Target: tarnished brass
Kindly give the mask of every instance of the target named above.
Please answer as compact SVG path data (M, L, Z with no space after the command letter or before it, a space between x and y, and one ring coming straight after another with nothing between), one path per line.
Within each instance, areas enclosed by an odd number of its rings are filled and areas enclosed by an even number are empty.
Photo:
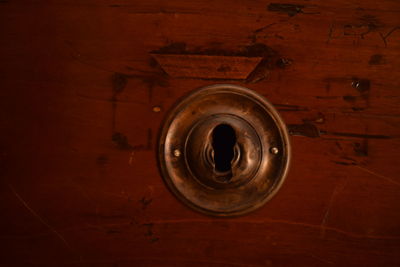
M287 173L290 159L290 145L286 126L275 109L264 97L249 89L234 85L221 84L206 87L196 90L183 99L171 110L164 123L161 133L159 144L159 163L162 175L166 183L173 193L183 202L194 209L210 215L219 216L231 216L243 214L258 208L268 201L278 190L282 184Z

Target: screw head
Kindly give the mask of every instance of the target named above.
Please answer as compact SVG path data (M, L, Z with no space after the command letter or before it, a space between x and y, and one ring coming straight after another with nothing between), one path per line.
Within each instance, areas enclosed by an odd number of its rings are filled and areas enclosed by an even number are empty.
M279 153L279 149L276 147L271 147L270 150L271 153L275 155Z
M360 81L357 80L352 82L352 86L355 88L359 88L360 86Z
M175 149L173 152L174 156L176 157L180 157L181 153L179 149Z

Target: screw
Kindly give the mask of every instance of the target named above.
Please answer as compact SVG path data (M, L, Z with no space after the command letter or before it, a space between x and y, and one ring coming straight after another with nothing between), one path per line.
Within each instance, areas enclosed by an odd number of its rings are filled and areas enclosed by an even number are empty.
M357 80L352 82L352 86L355 88L359 88L360 84L360 81Z
M270 147L270 152L275 155L279 153L279 151L277 147L272 147L271 149Z
M175 149L173 152L174 156L176 157L180 157L181 153L179 149Z

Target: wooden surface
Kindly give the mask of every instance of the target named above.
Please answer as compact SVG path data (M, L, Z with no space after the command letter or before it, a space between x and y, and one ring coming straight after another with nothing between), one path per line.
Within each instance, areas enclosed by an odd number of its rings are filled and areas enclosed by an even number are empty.
M0 198L0 266L286 266L395 266L400 264L400 166L399 162L400 126L400 1L345 0L280 2L256 1L195 1L61 0L25 1L3 0L0 4L0 128L0 173L1 177ZM232 83L246 86L266 96L280 111L292 134L293 156L291 170L283 187L271 201L253 214L230 219L217 219L201 215L185 207L167 190L157 169L156 156L157 134L165 114L179 98L195 88L216 83ZM151 55L154 51L177 54L194 51L207 57L243 55L245 47L264 47L248 57L261 56L265 59L248 78L221 80L188 77L174 78L165 73Z

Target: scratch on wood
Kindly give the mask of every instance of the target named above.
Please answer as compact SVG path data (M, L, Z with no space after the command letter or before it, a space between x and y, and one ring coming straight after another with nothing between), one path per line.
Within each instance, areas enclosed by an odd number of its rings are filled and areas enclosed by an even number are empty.
M387 47L387 39L391 34L397 30L399 30L400 28L400 26L397 26L393 28L385 35L384 35L380 32L379 34L382 39L384 43L385 47Z
M392 137L384 135L361 134L354 133L338 132L326 132L326 134L337 136L350 137L358 138L375 139L389 139Z
M400 116L400 115L396 114L377 114L362 112L364 113L357 113L356 115L361 117L372 118L384 118L382 119L390 118L388 119L399 118ZM354 112L350 112L342 111L340 112L347 115L355 115ZM397 124L396 125L397 127Z
M236 221L233 223L244 224L264 224L268 223L285 224L290 225L310 228L320 230L320 225L317 225L303 222L299 222L287 220L266 218L261 219L263 220L252 220L248 219L241 221ZM330 231L334 232L354 238L365 239L371 239L394 240L400 240L400 236L391 236L369 235L365 235L347 231L337 228L329 226L325 226L326 231ZM187 223L191 224L196 223L206 223L208 224L213 223L208 220L186 219L181 220L163 220L157 221L153 220L152 223L155 224L172 224Z
M383 25L375 16L369 15L365 15L360 18L359 19L360 22L355 24L354 23L350 24L347 24L343 26L343 35L346 36L356 36L362 39L365 39L365 36L370 33L375 31L379 28L383 27Z
M347 183L347 180L346 183L342 185L338 183L333 190L326 210L324 214L323 219L320 225L320 234L321 238L323 238L325 237L326 227L326 223L331 209L333 205L334 200L340 191L342 191Z
M334 265L335 263L331 261L329 261L317 256L312 253L308 253L308 255L312 256L311 257L316 259L324 263L331 264L329 265Z
M19 195L11 184L8 184L9 187L13 193L16 197L32 215L37 219L59 238L70 251L74 251L74 250L69 244L63 236L53 227L44 220L37 212L33 210L23 198Z
M122 194L111 192L104 191L100 190L96 190L92 188L91 191L101 194L114 197L122 199L127 199L125 200L131 201L131 197L128 195L126 195L123 191Z
M330 132L323 130L319 129L317 126L312 123L308 121L304 121L304 123L302 124L291 124L287 125L287 126L289 130L289 134L296 136L301 136L314 138L319 137L322 135L329 135L345 137L359 138L368 139L390 139L393 137L384 135L376 134L360 134L356 133L338 132ZM340 162L336 162L334 163L341 164L341 162ZM345 165L349 165L347 164L342 164Z
M257 34L272 26L278 24L276 23L271 23L263 27L259 28L254 31L255 34Z
M358 165L354 166L366 172L375 176L383 179L395 185L400 186L400 182L398 182L393 179L380 174L372 171L366 168L362 167Z
M340 165L347 166L358 165L354 162L350 162L340 161L331 161L334 163Z
M96 214L97 212L98 214L98 206L96 202L90 195L86 189L81 185L80 184L75 182L74 180L70 179L69 181L72 185L72 186L76 187L77 191L78 189L79 191L86 200L94 206Z
M251 39L253 43L256 43L258 39L260 33L261 33L265 30L272 26L276 25L278 23L271 23L263 27L259 28L255 30L254 31L252 35L250 35L250 39ZM278 36L280 35L275 35Z
M331 23L330 28L329 26L328 37L326 43L329 43L330 41L331 40L336 38L337 37L333 37L334 25L334 23Z
M300 111L307 111L310 110L306 107L304 107L296 105L279 104L272 104L280 111L295 111L293 112Z
M334 23L331 23L328 32L328 37L326 43L328 43L332 40L341 38L347 36L352 36L361 39L365 39L365 36L373 32L378 32L376 31L384 26L375 16L369 15L365 15L360 17L357 22L351 22L346 24L341 27L343 29L334 37L335 27ZM384 41L386 41L382 34L379 33ZM355 41L352 42L355 43Z

